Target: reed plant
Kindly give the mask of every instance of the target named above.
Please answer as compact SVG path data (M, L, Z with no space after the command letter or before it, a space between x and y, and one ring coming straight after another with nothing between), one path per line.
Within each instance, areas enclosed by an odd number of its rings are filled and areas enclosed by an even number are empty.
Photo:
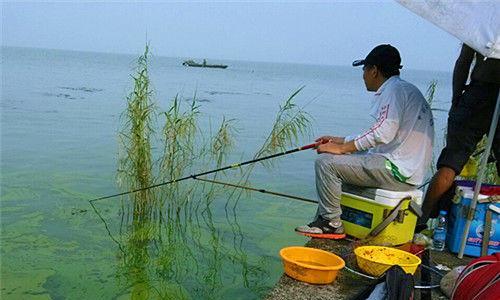
M216 168L222 167L226 160L229 154L233 149L235 142L234 138L238 131L235 126L236 120L234 119L227 119L223 116L221 123L216 133L212 139L210 147L210 151L211 157L216 163Z
M195 152L195 137L198 129L197 120L199 113L199 108L194 99L187 111L181 111L181 103L178 96L175 96L168 111L164 113L166 121L162 131L164 145L163 152L160 162L160 174L159 178L164 181L172 180L181 176L188 166L190 166Z
M146 45L144 53L138 58L136 71L132 77L134 85L133 90L127 97L127 108L121 117L124 121L124 125L119 134L120 148L118 166L118 182L121 188L126 190L141 189L149 186L154 182L153 173L152 148L151 141L155 125L156 106L153 101L153 93L150 82L148 69L149 57L149 46ZM153 194L151 190L146 190L133 194L133 199L135 215L147 215L148 207L147 202L153 200Z
M298 143L300 137L306 136L310 134L311 116L294 102L296 96L301 92L304 87L301 87L290 95L279 108L270 132L263 144L253 157L257 158L273 154L279 151L285 151L287 147L289 147ZM262 161L269 166L272 165L272 161Z
M160 181L169 181L183 176L189 170L193 163L198 148L195 146L198 129L197 119L199 114L199 108L194 97L188 109L183 108L179 97L175 96L168 110L164 112L165 122L162 131L163 150L159 162L159 172L158 177ZM174 213L180 213L181 208L189 198L191 193L194 189L194 184L182 192L179 188L179 183L174 183L161 188L162 194L160 200L162 207L165 201L169 201L168 210L168 218Z
M210 208L214 199L224 190L207 183L200 184L195 180L169 184L157 189L146 189L153 184L172 180L196 173L200 167L223 167L234 148L237 133L236 120L224 117L213 132L211 126L201 131L199 123L201 112L195 95L187 106L180 96L173 97L167 110L161 113L154 100L154 94L149 75L149 45L138 59L133 78L133 90L127 97L127 106L121 117L123 125L119 133L119 154L117 178L119 187L124 190L145 189L135 193L122 206L122 220L120 225L121 243L117 241L123 253L121 272L132 287L132 298L165 298L172 294L179 298L187 297L184 289L172 283L184 281L206 262L209 267L203 277L204 285L209 286L209 294L220 292L223 283L221 271L225 260L229 259L231 264L238 263L241 267L245 287L259 286L258 282L265 273L264 268L250 266L243 244L244 236L237 220L235 211L231 214L226 211L226 216L233 233L233 248L231 252L223 242L223 236L215 226ZM296 91L280 106L270 132L254 156L258 158L281 151L298 142L303 135L309 132L310 116L293 102L301 88ZM234 177L246 183L255 165L251 165ZM194 209L204 203L204 209L199 217ZM204 255L207 248L206 242L214 255ZM202 226L208 230L208 235L201 233ZM159 118L164 124L157 130ZM224 174L215 172L213 179ZM226 207L232 196L228 196ZM196 270L185 267L196 266ZM235 253L227 258L229 252Z
M434 96L437 88L437 84L438 84L437 80L432 80L429 84L429 85L426 91L426 95L425 98L432 110L436 110L436 108L433 108Z
M234 147L235 143L235 136L238 131L235 125L236 121L235 119L226 119L224 116L216 133L211 139L209 151L210 155L210 159L216 164L213 167L217 169L223 167L226 163L227 159L229 155L232 151ZM210 205L214 198L215 194L216 188L214 184L210 184L207 191L204 196L207 206ZM215 173L211 176L214 181L220 174Z
M255 159L276 153L285 150L292 145L296 145L300 138L306 136L310 136L312 118L303 108L298 106L295 102L296 96L301 92L304 87L301 87L291 94L280 106L270 131L264 142L254 155L252 159ZM247 186L251 175L256 164L252 164L246 168L238 182L238 185ZM235 189L231 194L229 199L234 198L233 207L233 211L236 207L238 202L244 191L240 189L237 193ZM265 160L261 162L263 166L269 168L273 166L275 161ZM229 200L226 204L226 211L229 204Z
M222 166L234 146L235 120L223 118L221 123L215 134L208 138L208 145L203 141L198 119L201 113L195 96L186 110L179 96L174 97L167 111L161 114L165 121L161 134L162 145L159 159L152 160L152 139L155 133L156 118L158 109L154 101L148 70L149 48L147 44L145 50L138 60L136 72L133 76L134 88L127 98L127 109L122 116L125 120L120 136L120 152L118 172L118 181L121 188L129 190L146 188L154 183L169 181L185 176L193 167L195 162L200 166L209 159L214 162L217 168ZM298 142L299 138L308 133L310 125L310 116L293 101L303 88L303 86L290 95L279 108L270 132L263 144L255 154L254 159L281 151ZM161 207L168 201L177 213L191 197L196 185L195 181L184 189L179 189L179 183L173 183L163 187L157 195L149 189L133 194L134 202L133 215L141 215L142 210L151 211L151 207L157 205ZM240 183L247 181L255 166L251 165L242 174ZM205 197L212 198L215 189L211 188ZM157 170L157 174L153 177L153 170ZM264 165L271 166L269 161ZM144 204L150 199L149 205Z

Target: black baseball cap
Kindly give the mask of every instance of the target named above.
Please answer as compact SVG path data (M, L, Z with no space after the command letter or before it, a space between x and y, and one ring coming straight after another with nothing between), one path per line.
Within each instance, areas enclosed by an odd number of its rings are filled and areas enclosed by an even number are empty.
M371 65L376 66L383 67L387 69L397 70L402 68L401 62L401 58L399 52L396 48L389 44L381 44L372 49L365 59L357 60L353 61L352 66Z

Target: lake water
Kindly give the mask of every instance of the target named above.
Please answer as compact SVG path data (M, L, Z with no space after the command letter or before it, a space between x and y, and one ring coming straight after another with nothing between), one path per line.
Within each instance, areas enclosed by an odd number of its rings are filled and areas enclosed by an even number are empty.
M244 193L239 201L229 202L222 191L206 210L195 207L164 226L161 237L144 245L138 245L132 236L137 233L124 216L121 208L126 199L113 198L96 203L94 210L87 200L118 192L116 180L120 116L126 106L126 97L132 89L132 75L137 56L127 55L4 47L2 53L1 136L1 299L129 299L181 298L246 299L260 298L271 289L283 272L278 252L283 247L303 244L308 240L295 234L292 228L310 221L316 205L256 193ZM154 56L154 46L150 72L158 107L164 111L177 94L183 99L192 98L195 93L201 107L200 125L206 129L224 117L237 119L237 143L229 162L249 161L268 134L280 104L297 89L304 86L295 101L314 118L311 137L302 137L297 146L310 143L314 137L325 134L344 135L356 133L368 127L371 121L367 113L372 95L364 90L361 68L234 61L213 61L230 65L227 69L185 68L181 64L184 59ZM304 151L278 159L272 168L257 167L250 181L256 187L316 199L313 172L314 151ZM451 73L403 70L402 77L418 86L424 93L431 80L438 80L434 107L448 110L451 91ZM436 152L441 146L446 112L436 111ZM225 174L229 181L234 174L229 171ZM359 57L359 53L353 53L353 59Z

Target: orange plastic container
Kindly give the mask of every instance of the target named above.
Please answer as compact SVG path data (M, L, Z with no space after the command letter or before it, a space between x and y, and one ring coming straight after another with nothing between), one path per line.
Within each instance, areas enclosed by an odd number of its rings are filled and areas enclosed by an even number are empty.
M333 282L337 275L339 270L345 266L344 260L335 254L325 251L313 248L293 246L295 247L287 247L280 250L280 255L283 262L285 273L289 276L297 280L314 284L327 284Z

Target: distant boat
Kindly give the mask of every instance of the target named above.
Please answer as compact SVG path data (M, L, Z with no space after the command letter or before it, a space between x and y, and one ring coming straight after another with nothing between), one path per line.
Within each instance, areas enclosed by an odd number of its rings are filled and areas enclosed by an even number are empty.
M183 66L195 67L214 68L220 68L224 69L228 67L227 65L217 64L207 64L206 60L204 59L202 64L194 62L196 61L191 60L187 60L182 63Z

